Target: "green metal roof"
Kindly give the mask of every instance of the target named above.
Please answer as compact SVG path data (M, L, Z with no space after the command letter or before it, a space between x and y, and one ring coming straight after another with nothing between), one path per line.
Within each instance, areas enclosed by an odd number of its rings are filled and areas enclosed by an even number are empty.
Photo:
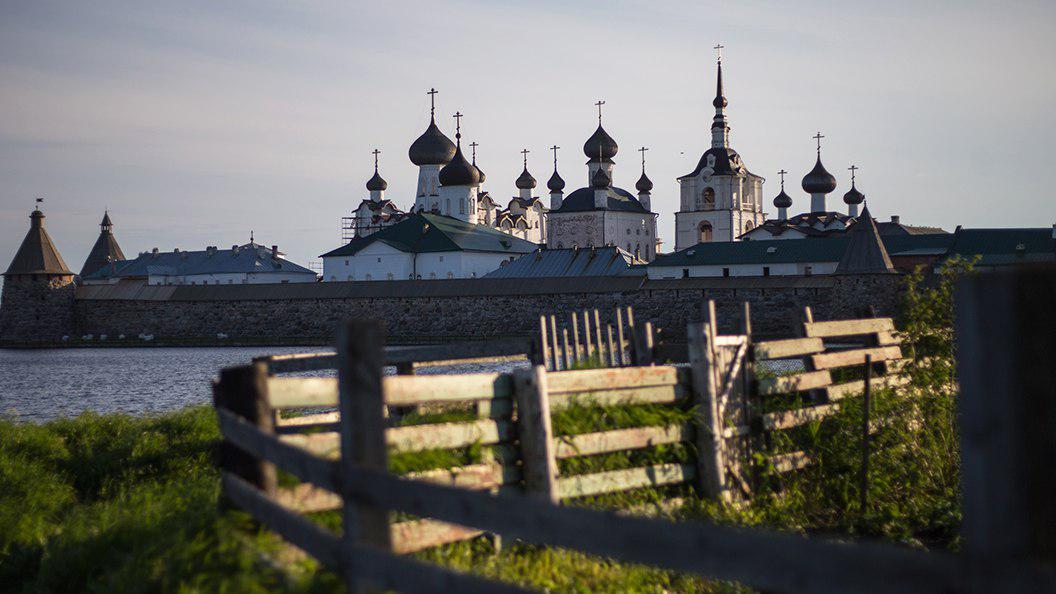
M1056 240L1053 236L1054 232L1052 228L1011 228L1009 229L960 229L954 233L954 240L948 255L959 255L969 259L978 256L977 266L989 266L1056 261Z
M472 224L447 216L430 213L415 213L402 221L365 237L355 238L346 245L326 253L320 257L351 256L375 242L381 242L403 252L420 253L462 251L502 252L522 254L531 252L538 248L537 244L521 239L486 226Z

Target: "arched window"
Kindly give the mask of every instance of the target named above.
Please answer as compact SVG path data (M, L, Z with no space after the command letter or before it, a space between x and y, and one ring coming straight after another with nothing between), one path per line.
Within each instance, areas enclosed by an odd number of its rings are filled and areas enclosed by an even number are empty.
M754 229L755 224L751 221L746 221L744 225L744 229L745 233L746 233Z
M715 208L715 192L713 188L708 187L703 190L701 197L701 201L700 210L710 210Z
M444 213L449 215L452 211L451 210L451 202L449 198L445 200L445 209Z
M467 200L464 199L460 200L460 214L466 214L466 201Z
M699 235L699 242L707 242L712 240L713 228L710 222L706 221L702 221L698 227Z

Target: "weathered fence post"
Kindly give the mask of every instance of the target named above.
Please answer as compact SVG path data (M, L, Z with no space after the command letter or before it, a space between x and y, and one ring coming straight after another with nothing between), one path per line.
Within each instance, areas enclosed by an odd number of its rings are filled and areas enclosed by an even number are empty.
M698 479L703 495L725 501L726 487L723 450L724 446L719 412L717 408L717 388L715 380L715 359L713 339L708 321L701 323L691 323L687 326L688 352L693 385L692 400L695 407L695 440L698 452Z
M267 362L258 361L248 365L221 369L219 381L214 384L214 407L225 409L240 416L264 433L274 434L274 413L267 399ZM277 494L277 476L274 464L265 461L224 441L220 448L220 468L238 476L270 496Z
M1056 456L1056 335L1056 271L1048 268L972 275L961 280L956 291L956 332L960 394L963 522L962 531L967 568L979 592L998 591L985 578L1012 561L1056 564L1056 507L1051 500L1056 488L1056 476L1050 467ZM1042 591L1037 586L1024 583L1018 591Z
M541 315L539 319L540 327L540 347L539 352L541 359L541 363L545 366L551 366L551 360L548 345L547 320L546 315Z
M339 335L337 367L339 392L341 464L342 469L357 467L383 471L387 471L387 453L385 441L384 400L382 389L382 371L384 364L384 331L380 322L371 320L355 320L343 327ZM391 548L390 530L387 511L363 505L344 497L343 541L346 545L363 544L387 550ZM345 573L349 593L365 591L366 585L356 577L353 563ZM345 558L346 563L351 550L346 547Z
M519 369L514 372L514 385L517 407L517 424L523 467L524 482L528 493L555 503L560 499L557 484L557 469L551 421L546 372L542 365L528 369Z
M863 408L863 416L861 430L861 462L859 482L860 496L860 512L864 515L868 502L868 472L870 452L870 420L871 398L872 366L872 359L871 355L865 355L864 371Z

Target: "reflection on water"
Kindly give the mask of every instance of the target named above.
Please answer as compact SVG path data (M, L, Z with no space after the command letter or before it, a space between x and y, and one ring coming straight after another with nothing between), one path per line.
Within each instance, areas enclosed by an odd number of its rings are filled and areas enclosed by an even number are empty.
M191 405L211 403L211 382L221 367L247 363L255 357L273 354L314 352L327 350L320 347L300 347L158 348L106 348L27 350L0 350L0 414L17 420L39 422L61 417L74 416L85 411L143 414L164 412ZM507 371L528 363L521 361L486 365L426 368L420 373L468 373L488 371ZM325 376L327 371L298 374Z

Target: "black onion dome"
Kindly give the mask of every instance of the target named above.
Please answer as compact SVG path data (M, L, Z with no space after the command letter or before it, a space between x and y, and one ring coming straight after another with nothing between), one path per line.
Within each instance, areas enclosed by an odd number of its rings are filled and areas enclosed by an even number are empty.
M433 164L447 164L453 159L456 152L456 146L447 136L443 134L435 124L436 120L432 119L426 131L413 142L409 149L408 155L412 163L419 166Z
M607 188L611 183L611 179L603 167L599 167L592 179L592 188L598 189Z
M590 160L595 162L599 160L610 160L618 153L618 145L612 137L600 125L584 145L584 153Z
M532 189L536 187L537 183L536 179L530 174L525 165L525 168L515 182L518 189Z
M377 170L375 170L374 174L366 184L367 191L383 191L387 189L387 183L379 174Z
M644 171L637 182L635 186L639 193L647 192L651 192L654 186L650 179L647 176Z
M815 166L812 171L805 176L802 181L802 187L804 191L810 194L826 194L836 190L836 178L826 170L822 164L819 156Z
M775 207L780 208L788 208L792 206L792 200L790 196L782 189L780 193L774 198L773 203Z
M852 188L844 195L843 200L846 204L850 205L857 204L861 204L865 199L865 195L856 189L856 188L852 183Z
M552 192L561 192L565 187L565 181L561 178L556 169L555 170L552 175L549 179L547 183L547 188Z
M480 182L480 175L478 169L465 158L461 151L460 147L457 147L453 157L439 172L439 180L442 186L479 186Z
M483 184L486 178L486 177L483 171L474 163L473 166L477 171L479 175L479 183Z

